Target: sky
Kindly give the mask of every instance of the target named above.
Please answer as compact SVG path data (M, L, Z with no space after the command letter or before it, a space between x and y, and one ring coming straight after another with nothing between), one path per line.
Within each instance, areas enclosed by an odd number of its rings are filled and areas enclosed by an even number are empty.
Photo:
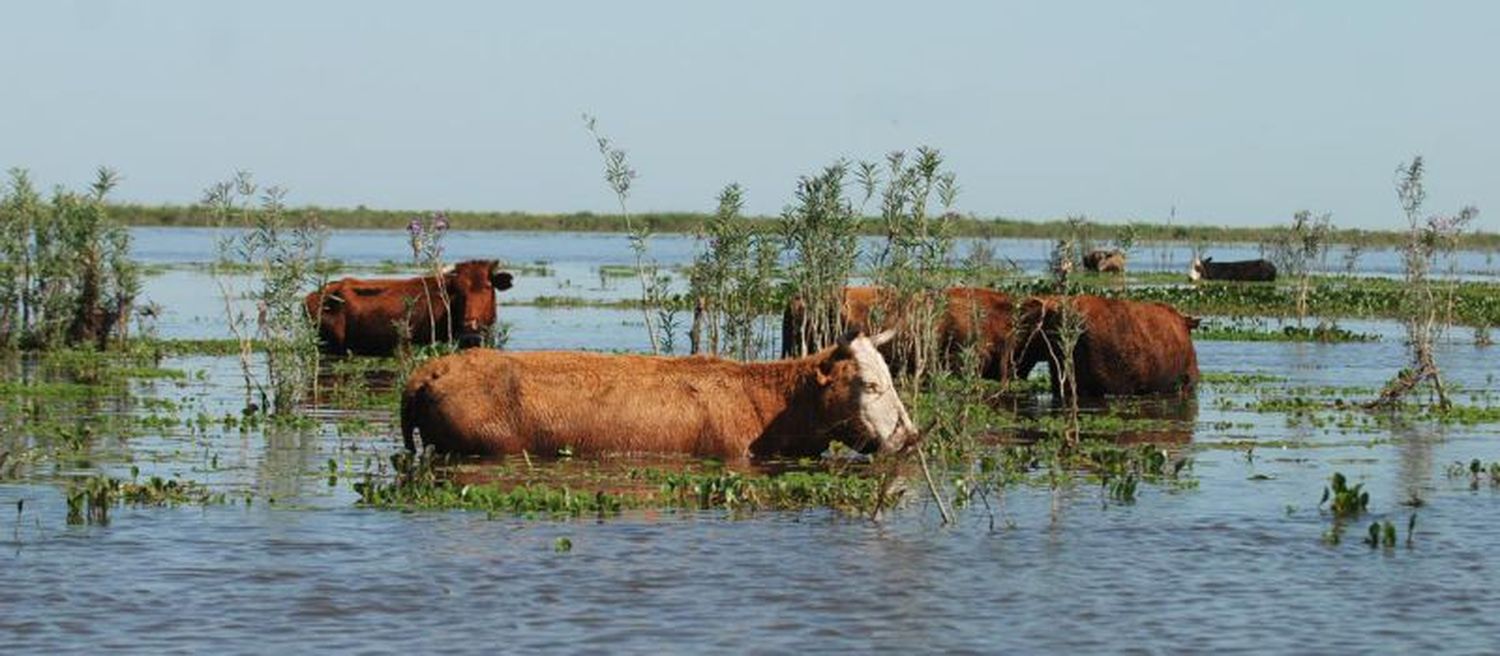
M614 211L617 205L580 115L591 113L639 174L628 202L631 211L712 211L718 190L734 181L745 187L748 213L777 214L793 199L796 180L838 160L879 160L892 150L937 147L962 188L957 209L979 216L1051 219L1080 213L1098 222L1145 220L1214 225L1274 225L1301 209L1330 213L1339 227L1394 228L1405 225L1393 192L1394 170L1417 153L1426 158L1429 213L1480 207L1479 229L1493 232L1500 209L1500 78L1499 3L1362 1L832 2L760 1L505 2L16 0L0 9L0 55L6 63L0 103L0 167L25 167L39 183L83 186L101 164L123 174L115 200L187 205L238 169L287 189L290 204L395 209Z

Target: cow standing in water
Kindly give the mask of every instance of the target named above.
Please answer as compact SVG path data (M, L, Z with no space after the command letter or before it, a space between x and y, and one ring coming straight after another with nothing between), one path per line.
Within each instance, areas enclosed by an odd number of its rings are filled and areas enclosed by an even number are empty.
M1075 311L1081 314L1083 330L1074 347L1074 369L1078 395L1086 397L1182 392L1193 390L1200 376L1190 332L1200 322L1162 303L1121 300L1088 295L1071 297L1035 297L1023 303L1012 344L1016 375L1024 379L1037 363L1047 363L1051 377L1054 396L1062 396L1058 360L1062 357L1059 330L1063 323L1063 299L1071 300Z
M1086 270L1099 273L1124 273L1126 262L1124 251L1117 250L1099 250L1091 251L1083 257L1083 265Z
M981 376L994 380L1001 380L1002 364L1011 330L1013 307L1011 297L1005 293L985 288L956 287L945 290L946 304L936 327L939 347L944 358L944 365L951 371L957 371L963 366L965 351L971 349L978 355ZM871 331L878 327L871 324L872 312L882 306L881 289L876 287L846 287L838 319L840 326ZM782 328L782 357L793 357L815 350L824 345L813 343L804 332L806 317L805 302L795 297L784 310ZM913 364L907 361L888 344L880 350L893 371L909 371ZM886 315L882 327L897 327L902 330L910 328Z
M1264 259L1228 262L1213 262L1211 258L1199 258L1195 257L1190 265L1189 278L1192 282L1204 280L1257 281L1270 282L1276 280L1277 270L1273 263Z
M305 306L309 316L318 318L321 349L333 354L388 355L395 351L403 338L397 324L403 324L411 343L419 345L456 339L461 347L480 345L496 319L495 293L512 287L512 274L499 270L495 260L472 260L459 263L437 275L403 279L364 279L346 278L330 283L305 297Z
M407 448L416 449L415 437L438 452L481 455L528 453L550 455L566 449L576 454L623 452L679 453L735 459L776 455L816 456L835 439L862 451L898 452L916 439L916 433L877 346L893 336L889 331L873 338L856 333L845 337L839 344L804 358L766 362L741 362L703 356L673 357L562 352L509 353L477 349L430 360L411 374L401 400L401 425Z

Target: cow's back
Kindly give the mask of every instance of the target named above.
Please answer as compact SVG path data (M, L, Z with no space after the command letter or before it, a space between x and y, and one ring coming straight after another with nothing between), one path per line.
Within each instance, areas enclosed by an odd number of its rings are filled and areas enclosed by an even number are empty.
M1080 340L1076 357L1080 392L1092 395L1170 392L1193 387L1199 376L1195 354L1186 319L1174 309L1162 303L1132 301L1080 295L1073 300L1086 319L1086 329Z
M565 352L504 353L488 349L475 349L428 361L413 374L403 394L403 432L415 430L438 451L471 454L555 454L564 449L577 453L620 452L673 452L739 456L764 427L733 366L711 357L669 358Z

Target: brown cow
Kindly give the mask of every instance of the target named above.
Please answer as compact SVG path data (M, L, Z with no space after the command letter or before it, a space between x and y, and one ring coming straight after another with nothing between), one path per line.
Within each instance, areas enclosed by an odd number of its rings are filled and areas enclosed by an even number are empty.
M1095 250L1086 254L1083 259L1083 265L1088 271L1103 273L1124 273L1126 261L1125 254L1116 248L1115 250Z
M512 274L499 271L495 260L470 260L445 269L441 276L432 275L403 279L364 279L346 278L330 283L305 297L305 307L310 316L318 317L321 345L325 352L340 354L387 355L395 351L401 340L397 325L404 322L411 342L418 345L451 340L456 332L460 347L479 345L496 319L495 291L512 287Z
M735 459L773 455L814 456L823 452L834 438L855 448L890 452L900 450L917 437L877 345L892 337L888 332L872 339L861 334L848 335L838 345L803 358L765 362L741 362L704 356L674 357L563 352L512 353L479 348L434 359L417 368L406 385L401 402L402 429L407 449L415 449L414 433L438 452L483 455L528 453L550 455L569 448L575 454L618 452L682 453Z
M939 344L950 372L962 368L964 349L975 348L976 340L982 340L977 350L981 376L1000 381L1007 340L1011 332L1013 305L1008 294L985 288L958 287L945 290L947 302L937 328ZM873 330L879 327L871 324L872 309L883 306L880 287L846 287L839 319L841 326ZM782 357L792 357L821 346L804 339L805 303L795 297L784 310L782 330ZM905 362L892 343L881 349L893 371L909 370L913 363ZM882 323L887 326L899 325L885 318Z
M1198 319L1184 316L1168 305L1081 295L1070 299L1082 317L1084 329L1075 346L1074 363L1078 394L1082 396L1125 395L1189 391L1196 385L1199 374L1190 330L1198 325ZM1036 297L1023 302L1013 348L1016 376L1024 378L1036 364L1046 362L1051 376L1054 396L1061 396L1058 367L1061 354L1058 332L1062 317L1059 297Z

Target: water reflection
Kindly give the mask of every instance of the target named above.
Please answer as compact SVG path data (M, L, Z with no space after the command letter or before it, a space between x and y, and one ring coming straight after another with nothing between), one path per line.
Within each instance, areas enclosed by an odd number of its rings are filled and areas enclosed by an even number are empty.
M1080 437L1109 441L1121 445L1144 443L1187 444L1191 442L1196 428L1199 412L1199 403L1196 393L1174 394L1088 398L1079 400ZM1055 436L1053 428L1068 416L1068 407L1047 395L1001 395L991 400L992 407L1001 412L1013 414L1023 427L1010 431L999 431L993 436L1002 441L1032 442Z

